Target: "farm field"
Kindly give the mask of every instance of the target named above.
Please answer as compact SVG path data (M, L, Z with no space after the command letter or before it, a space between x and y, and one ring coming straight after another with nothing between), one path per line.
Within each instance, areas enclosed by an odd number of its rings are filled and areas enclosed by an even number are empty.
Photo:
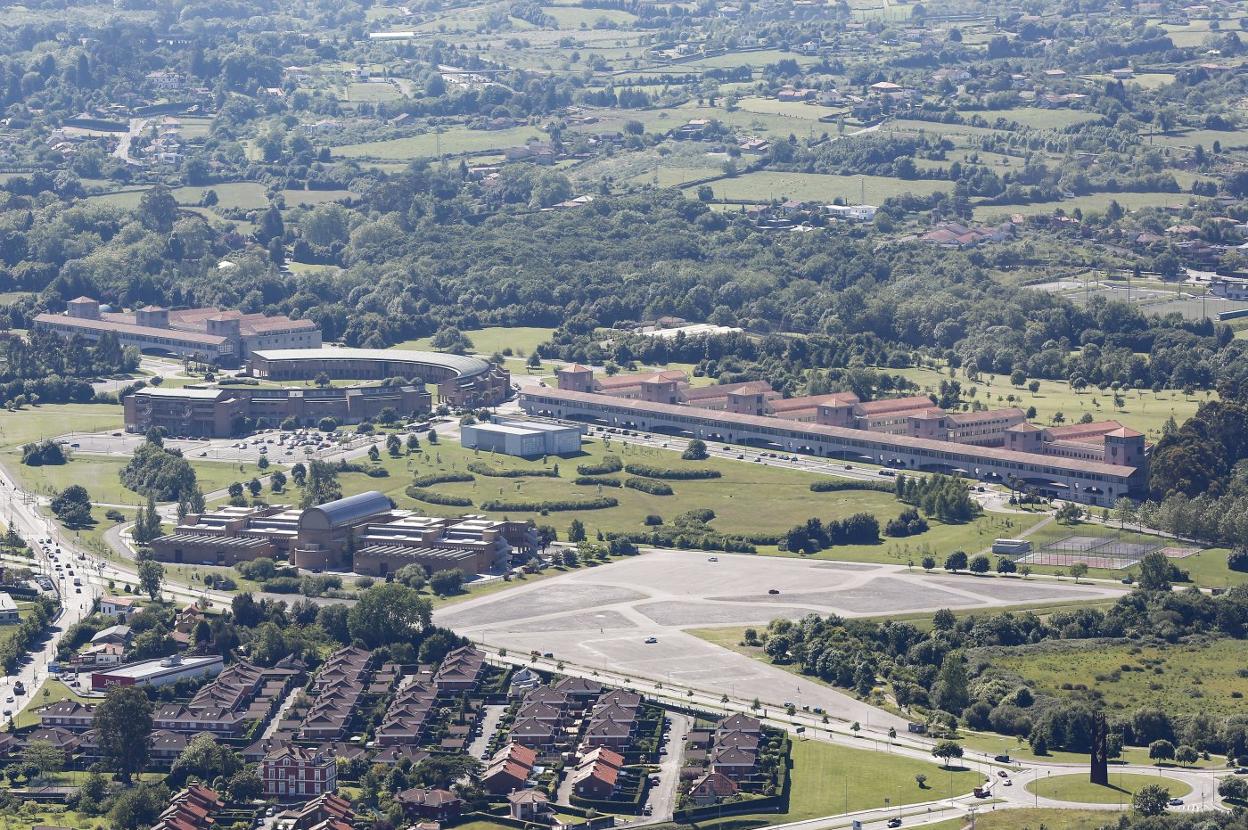
M1102 119L1097 113L1066 109L1050 109L1035 107L1017 107L1017 108L998 110L988 110L976 113L991 124L1001 117L1007 121L1013 121L1034 129L1063 129L1073 125ZM964 113L964 117L969 117L971 113Z
M721 68L734 68L742 66L749 66L757 69L784 60L795 60L801 67L819 62L817 58L777 49L763 49L754 51L730 52L720 55L679 62L673 68L683 68L687 67L700 69Z
M485 329L467 330L463 332L473 343L473 352L487 356L509 347L517 356L524 356L535 350L537 346L549 339L555 329L540 327L490 327ZM401 342L391 348L397 349L434 350L430 343L431 337Z
M1027 646L994 655L994 666L1030 681L1038 692L1071 699L1095 699L1110 713L1129 713L1143 706L1157 707L1173 714L1203 712L1217 717L1243 711L1242 698L1231 697L1235 693L1248 694L1248 680L1237 673L1242 666L1242 643L1232 640L1214 640L1177 646L1129 645L1068 641Z
M1040 380L1039 390L1033 395L1026 386L1014 387L1006 376L983 375L979 381L971 382L959 371L955 378L962 384L964 398L972 387L979 390L973 399L992 407L1017 406L1023 409L1034 406L1037 412L1036 422L1049 425L1056 413L1062 412L1066 424L1077 423L1084 413L1090 413L1095 420L1113 419L1146 433L1150 442L1160 438L1162 427L1171 416L1180 424L1194 415L1200 403L1207 399L1205 394L1186 396L1179 390L1164 390L1156 394L1149 390L1131 390L1123 393L1123 406L1120 410L1114 406L1112 389L1102 393L1094 388L1076 393L1067 382ZM949 379L949 374L932 368L887 369L917 384L923 393L937 390L942 379ZM1016 398L1012 404L1008 399L1009 394Z
M635 23L637 19L636 15L621 10L584 8L572 6L550 5L542 7L542 11L556 20L560 30L583 28L592 28L600 21L604 20L615 25L625 27Z
M1135 791L1152 784L1160 784L1168 789L1171 797L1181 797L1191 792L1190 785L1176 779L1150 775L1115 772L1111 770L1109 775L1110 785L1106 787L1090 783L1085 775L1078 774L1047 777L1027 784L1025 789L1042 797L1065 801L1093 804L1120 804L1128 806Z
M1192 196L1186 193L1154 192L1118 192L1092 194L1063 200L1016 205L979 205L974 208L974 218L979 221L1018 213L1026 216L1052 213L1059 208L1069 215L1077 209L1084 213L1093 211L1104 212L1114 200L1128 212L1147 207L1165 207L1173 205L1186 205Z
M462 127L451 128L441 134L442 153L456 155L495 150L523 144L530 139L542 139L546 135L535 127L524 126L495 131L473 130ZM335 156L346 158L374 157L384 159L403 159L433 157L437 155L438 137L432 132L417 136L358 144L344 145L332 148Z
M869 204L878 204L886 199L908 193L922 195L951 190L951 183L946 181L916 180L911 181L879 176L840 176L824 174L789 173L760 171L714 182L712 188L717 199L770 201L792 199L830 203L839 198L854 203L864 201Z

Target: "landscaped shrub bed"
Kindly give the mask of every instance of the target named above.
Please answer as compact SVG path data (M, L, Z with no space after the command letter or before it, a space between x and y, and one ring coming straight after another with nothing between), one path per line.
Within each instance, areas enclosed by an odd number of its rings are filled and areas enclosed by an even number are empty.
M586 476L603 475L618 472L624 469L623 462L616 456L612 455L605 455L601 462L594 464L580 465L575 469L579 475Z
M623 485L625 487L658 496L669 496L675 494L671 486L663 482L650 479L633 477L624 480Z
M470 482L475 481L475 477L469 473L433 473L414 477L411 483L411 487L421 488L425 488L439 484L448 483Z
M552 468L517 469L513 470L496 468L480 462L472 462L466 465L471 472L488 477L513 478L526 477L559 477L558 467Z
M685 480L712 479L721 477L722 473L718 470L690 468L661 468L646 464L630 463L624 466L624 471L633 475L656 479Z
M611 487L619 487L623 484L619 478L588 476L581 476L574 479L573 484L583 486L592 486L597 485Z
M467 497L444 494L414 486L408 486L405 491L406 495L413 499L427 503L446 506L465 507L471 507L474 503Z
M481 509L493 512L553 512L606 509L616 507L619 503L616 498L603 496L596 498L581 500L521 501L492 500L481 503Z

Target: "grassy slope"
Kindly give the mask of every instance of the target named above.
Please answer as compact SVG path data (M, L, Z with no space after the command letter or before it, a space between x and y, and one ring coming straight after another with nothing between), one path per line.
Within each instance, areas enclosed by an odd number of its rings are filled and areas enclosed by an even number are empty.
M516 355L528 355L539 345L549 339L554 330L550 328L536 327L490 327L482 329L468 330L463 333L473 342L473 351L480 354L489 355L495 352L500 352L505 348L511 348ZM397 343L393 349L432 350L429 337Z
M976 815L975 830L1092 830L1116 824L1116 815L1100 810L1066 810L1046 808L1036 809L1029 808L994 812L981 812ZM965 818L956 818L937 823L925 825L925 830L962 830L968 824Z
M139 504L144 498L121 484L119 473L128 461L124 458L79 454L66 465L31 467L20 464L20 460L15 454L6 459L8 468L21 479L23 488L46 494L53 494L72 484L80 484L86 488L95 502L110 504ZM191 461L205 493L228 486L232 481L244 482L261 473L254 464L238 464L219 462Z
M123 413L120 405L106 404L59 404L25 408L18 412L0 411L0 446L9 447L77 431L81 432L114 429L121 429L123 425Z
M1076 698L1089 696L1087 691L1062 688L1065 683L1103 693L1103 706L1110 712L1130 712L1142 706L1159 707L1170 713L1201 711L1216 716L1244 712L1243 698L1231 698L1233 692L1248 693L1248 679L1239 676L1238 671L1243 666L1243 644L1232 640L1218 640L1212 642L1159 647L1151 646L1104 645L1086 649L1074 643L1064 647L1020 650L994 660L999 668L1016 673L1033 683L1037 691L1061 697ZM1122 666L1130 666L1132 671L1123 671Z

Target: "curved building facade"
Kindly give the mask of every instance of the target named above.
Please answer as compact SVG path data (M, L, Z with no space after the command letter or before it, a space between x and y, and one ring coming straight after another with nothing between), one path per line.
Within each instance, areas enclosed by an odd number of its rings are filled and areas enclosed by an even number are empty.
M322 374L332 379L368 380L394 377L417 378L437 384L440 401L455 406L493 405L506 400L510 393L510 374L506 369L475 357L436 352L400 350L336 348L260 350L252 353L248 362L249 373L256 377L279 381L312 380Z

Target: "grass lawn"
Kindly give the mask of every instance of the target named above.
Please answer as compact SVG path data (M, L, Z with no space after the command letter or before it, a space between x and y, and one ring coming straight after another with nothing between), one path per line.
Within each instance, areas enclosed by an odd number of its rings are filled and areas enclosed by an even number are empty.
M473 343L472 351L479 354L490 355L509 347L516 356L525 356L535 350L538 345L550 339L554 329L542 327L490 327L482 329L468 330L463 332ZM392 349L433 350L429 337L397 343Z
M67 827L73 830L102 830L112 825L106 816L92 816L49 804L43 809L30 810L25 804L18 809L6 813L5 824L8 830L33 830L36 826ZM34 802L28 802L33 806Z
M636 15L620 10L583 8L568 6L543 6L542 11L556 20L558 28L562 30L582 28L592 28L598 21L603 20L625 27L629 26L637 20Z
M447 441L434 447L422 439L422 453L392 460L384 452L382 463L390 472L389 478L373 478L358 472L339 476L344 495L375 489L385 492L403 508L415 508L431 515L457 516L467 512L484 512L494 517L532 518L540 524L550 524L562 531L574 517L580 519L589 531L642 531L646 515L656 514L671 522L679 513L696 508L711 508L718 517L711 526L728 533L780 532L817 515L825 521L859 512L875 513L883 522L903 509L891 494L869 491L813 493L808 484L824 477L810 473L732 460L682 461L676 451L591 440L584 443L582 454L574 458L548 458L545 464L505 456L473 453ZM597 463L610 452L625 461L674 468L696 467L721 471L718 479L671 481L673 496L655 496L628 488L600 488L620 503L610 509L552 512L548 517L522 511L502 512L481 511L479 504L490 499L519 500L587 499L599 495L598 487L573 485L578 465ZM924 543L937 550L953 544L977 551L1003 532L1019 532L1019 521L1030 522L1032 517L990 515L970 524L947 526L934 522L932 531L897 543L838 547L822 552L819 557L895 562L918 561ZM466 464L475 461L503 469L544 469L558 463L560 476L504 478L477 475L474 481L439 484L435 489L440 493L471 498L474 507L441 506L415 501L403 492L414 475L466 471ZM753 508L760 492L769 494L768 510L761 514ZM294 489L288 499L298 498Z
M138 504L144 501L143 497L122 485L119 474L129 460L118 457L78 454L68 464L37 467L23 466L15 450L6 459L7 468L21 480L24 489L48 495L57 493L72 484L80 484L88 490L93 502L107 504ZM192 465L205 494L226 487L234 481L244 482L262 473L254 464L194 461Z
M1014 759L1047 763L1062 763L1088 765L1090 754L1053 750L1041 757L1032 752L1026 740L994 733L962 730L956 740L966 748L995 755L1008 754ZM1153 763L1148 757L1147 747L1125 746L1121 758L1115 759L1110 764L1123 764L1146 765ZM1209 761L1200 760L1192 765L1192 769L1226 769L1225 757L1213 755Z
M528 139L543 139L546 135L534 127L523 126L508 129L491 131L470 129L458 127L446 130L441 135L441 149L443 154L456 155L500 149L524 144ZM412 137L340 146L332 149L335 156L347 158L369 157L397 159L436 157L438 141L434 132Z
M0 411L0 447L11 447L72 432L86 432L108 430L120 430L123 425L123 411L119 404L46 404L35 407L27 407L17 412Z
M797 740L792 745L792 782L789 809L786 813L737 816L719 822L707 821L697 823L700 829L771 825L802 821L852 811L910 804L966 793L983 780L980 773L965 769L946 770L936 764L874 751L848 748L811 740ZM926 775L926 788L921 789L916 782L915 775Z
M27 707L14 716L14 723L17 728L22 728L35 725L39 722L38 710L63 700L73 700L79 702L87 702L86 699L75 693L64 683L59 680L49 678L43 684L28 701Z
M1095 420L1118 420L1130 427L1145 432L1150 443L1160 439L1162 427L1171 416L1180 424L1195 414L1197 408L1207 397L1203 395L1184 396L1180 390L1165 390L1155 394L1150 390L1132 390L1122 393L1123 405L1121 409L1115 407L1112 389L1104 392L1091 387L1083 392L1075 392L1066 381L1039 380L1039 390L1033 395L1026 386L1016 388L1005 375L982 375L979 381L971 382L960 369L954 377L962 386L964 399L977 400L991 407L1017 406L1025 410L1033 405L1037 412L1036 423L1050 424L1055 413L1062 412L1067 424L1077 423L1084 413L1090 413ZM948 372L927 368L880 369L900 375L917 384L922 392L938 390L940 381L950 379ZM973 398L969 393L971 388L978 390ZM1016 400L1011 404L1007 399L1012 394Z
M715 197L721 199L745 199L763 202L793 198L808 201L831 203L838 197L855 204L865 197L865 203L878 204L888 198L908 193L925 196L935 192L951 191L953 185L949 181L929 180L904 180L890 177L870 176L841 176L837 175L760 171L717 181L711 184Z
M1158 707L1172 714L1202 712L1216 717L1244 712L1243 698L1231 695L1248 693L1248 680L1237 673L1243 665L1243 645L1240 641L1227 639L1171 646L1118 645L1087 641L1057 641L1035 646L1024 646L993 657L995 668L1014 673L1031 682L1037 692L1069 699L1094 700L1109 713L1128 713L1144 706Z
M1148 207L1167 207L1173 205L1186 205L1192 194L1165 192L1108 192L1090 194L1062 200L1014 205L979 205L974 208L974 219L978 221L1011 214L1033 215L1050 214L1060 207L1067 215L1077 209L1086 214L1093 211L1103 213L1108 209L1111 201L1115 201L1127 211Z
M671 71L677 71L677 67L716 68L734 68L742 66L749 66L759 68L785 60L793 60L802 66L818 63L818 58L776 49L739 52L730 52L720 55L677 64Z
M1072 810L1041 808L1028 808L996 811L978 811L975 818L975 830L1096 830L1114 824L1114 815L1101 810ZM962 830L968 823L963 817L937 823L924 825L925 830Z
M1003 118L1007 121L1015 121L1025 126L1037 129L1063 129L1072 125L1101 120L1101 116L1097 113L1066 109L1049 109L1033 107L1021 107L1012 109L983 111L974 113L981 116L990 123L994 123L998 118ZM964 117L970 117L973 113L965 112Z
M1103 786L1091 784L1085 774L1064 775L1048 777L1026 784L1026 790L1044 797L1064 801L1094 804L1120 804L1128 805L1134 792L1150 784L1161 784L1168 789L1172 797L1181 797L1191 792L1191 787L1180 780L1150 775L1113 772L1109 774L1110 786Z

